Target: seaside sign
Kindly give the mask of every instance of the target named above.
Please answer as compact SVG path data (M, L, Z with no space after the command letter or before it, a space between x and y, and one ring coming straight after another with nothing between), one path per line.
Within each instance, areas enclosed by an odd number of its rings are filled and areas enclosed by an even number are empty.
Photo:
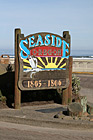
M24 37L23 33L19 35L18 41L18 45L19 49L18 48L19 67L19 74L18 85L21 90L33 90L46 89L50 89L64 88L68 87L69 83L69 69L68 67L69 63L68 58L69 60L70 50L70 36L68 31L64 32L63 33L63 37L60 36L56 34L46 32L42 32L28 35L29 36Z

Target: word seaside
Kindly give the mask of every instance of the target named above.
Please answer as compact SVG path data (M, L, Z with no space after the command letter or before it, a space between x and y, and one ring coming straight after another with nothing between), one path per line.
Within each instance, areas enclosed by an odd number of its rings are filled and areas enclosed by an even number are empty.
M43 34L43 35L42 37L42 33L39 33L35 35L32 35L23 40L20 41L20 45L19 45L21 50L20 55L21 58L23 59L27 59L28 57L28 55L37 56L41 56L43 57L48 56L52 56L66 58L70 58L68 57L70 56L65 54L69 53L69 43L68 43L60 37L57 35L47 33ZM23 53L23 52L26 54L25 56ZM31 49L33 50L28 50ZM26 47L27 46L29 47ZM35 49L32 49L33 48Z

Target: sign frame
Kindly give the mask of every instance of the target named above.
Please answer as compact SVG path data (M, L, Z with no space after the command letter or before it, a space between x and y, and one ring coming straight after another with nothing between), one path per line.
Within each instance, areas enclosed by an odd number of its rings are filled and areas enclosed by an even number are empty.
M41 39L40 38L38 39L37 38L39 35L40 36L43 38L41 43L43 44L44 36L46 35L55 36L56 39L55 38L55 43L57 47L51 45L49 45L45 46L45 44L41 46L40 45L40 41L39 42L38 44L39 44L38 46L30 48L33 50L37 49L38 47L40 52L40 48L49 48L49 47L50 46L50 48L56 48L59 49L58 51L60 51L59 47L58 41L61 41L60 40L56 40L62 38L60 39L65 42L69 44L68 50L68 54L65 50L65 56L65 57L61 59L67 59L65 63L66 63L65 70L64 69L60 70L55 70L51 69L46 71L45 69L45 71L41 71L37 73L33 74L35 75L39 75L37 74L41 75L36 77L38 78L35 78L36 76L32 77L32 78L28 76L28 79L27 77L28 73L31 73L29 72L28 71L27 75L22 72L23 70L23 60L28 61L27 59L21 59L20 55L21 53L24 57L22 50L23 52L23 48L21 47L19 47L18 53L19 65L19 72L18 85L21 90L34 90L49 89L66 88L69 86L69 58L68 60L70 53L70 37L69 32L65 32L67 34L62 37L56 34L45 32L39 32L41 33L31 34L25 37L23 36L25 35L21 34L18 37L18 42L19 46L20 46L21 42L26 40L27 41L29 46L31 45L29 45L31 41L34 42L33 40L31 40L28 42L29 38L31 39L31 37L32 37L36 38L36 40L34 41L39 40ZM61 78L58 78L58 74L56 73L60 73ZM52 82L51 86L48 86L49 81L50 83ZM67 46L65 44L65 49L66 51L67 50ZM54 78L53 73L55 74L56 79ZM47 56L44 56L48 59L51 56L46 57ZM55 58L55 57L56 56L52 57L50 58L53 59ZM33 83L31 84L30 85L31 85L29 88L29 84L29 83ZM39 57L36 57L40 59L41 59L40 55ZM41 83L44 86L40 86ZM29 49L28 45L26 48ZM56 57L56 58L60 58L61 57ZM54 85L53 87L53 83L54 81ZM27 84L28 82L28 86L26 86ZM24 46L27 45L26 43ZM42 60L44 57L43 55ZM48 77L49 79L46 78ZM44 81L45 78L45 83ZM60 83L62 84L57 84ZM34 85L33 87L31 86ZM64 32L62 33L64 34ZM67 38L68 36L68 40ZM34 59L36 59L35 57ZM42 63L44 63L43 61ZM39 69L38 67L37 69ZM42 70L41 68L40 70ZM62 48L62 45L61 46ZM55 71L57 72L54 72ZM36 83L38 84L35 84ZM56 85L58 86L55 86Z
M19 51L19 47L20 39L24 38L24 34L21 34L21 30L22 29L19 28L15 29L15 97L14 102L15 100L14 106L15 104L15 109L20 109L21 103L21 90L20 86L22 83L22 79L20 79L20 66L21 68L20 62ZM32 90L50 89L59 89L60 92L61 90L62 96L62 104L65 105L71 102L72 88L71 84L72 82L72 76L71 78L72 72L72 57L70 56L67 61L66 70L64 74L63 72L63 77L64 75L68 76L66 78L66 84L64 86L56 87L43 88L31 89ZM70 38L69 31L65 31L64 30L63 35L64 40L68 42L69 44L69 56L70 54ZM31 90L27 88L28 89L24 88L23 90Z

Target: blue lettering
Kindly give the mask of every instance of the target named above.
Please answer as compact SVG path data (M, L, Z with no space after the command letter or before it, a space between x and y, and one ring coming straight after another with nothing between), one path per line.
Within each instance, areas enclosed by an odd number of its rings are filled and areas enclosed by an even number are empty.
M36 45L37 46L39 46L39 41L41 43L40 46L44 45L41 35L38 35L38 39Z
M32 41L36 38L33 36L31 37L29 37L29 47L34 47L35 45L34 41Z
M45 44L47 47L50 43L50 38L49 40L50 35L49 34L45 36Z
M63 54L62 58L69 58L69 54L67 57L66 55L66 51L68 54L69 50L67 49L66 48L66 44L69 48L69 43L68 43L63 40Z
M51 46L55 46L55 36L54 35L50 36L52 37L52 42Z
M28 43L27 39L25 40L21 40L20 45L21 52L20 53L20 57L23 59L27 59L28 55L30 55L30 51L25 47L23 43L29 44ZM27 55L25 57L23 54L24 51Z
M56 47L61 47L62 43L62 42L61 38L57 37L56 39L57 43L56 42Z

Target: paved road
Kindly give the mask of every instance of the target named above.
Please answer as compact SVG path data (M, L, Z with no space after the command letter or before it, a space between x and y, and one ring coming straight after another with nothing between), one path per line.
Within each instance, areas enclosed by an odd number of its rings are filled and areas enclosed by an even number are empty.
M76 74L80 79L81 88L80 93L82 96L87 96L87 100L92 103L93 103L93 75L85 74Z
M84 130L82 129L73 129L75 130L71 129L60 129L52 128L40 127L25 125L9 123L4 122L0 122L0 140L58 140L56 139L61 140L93 140L93 129Z

